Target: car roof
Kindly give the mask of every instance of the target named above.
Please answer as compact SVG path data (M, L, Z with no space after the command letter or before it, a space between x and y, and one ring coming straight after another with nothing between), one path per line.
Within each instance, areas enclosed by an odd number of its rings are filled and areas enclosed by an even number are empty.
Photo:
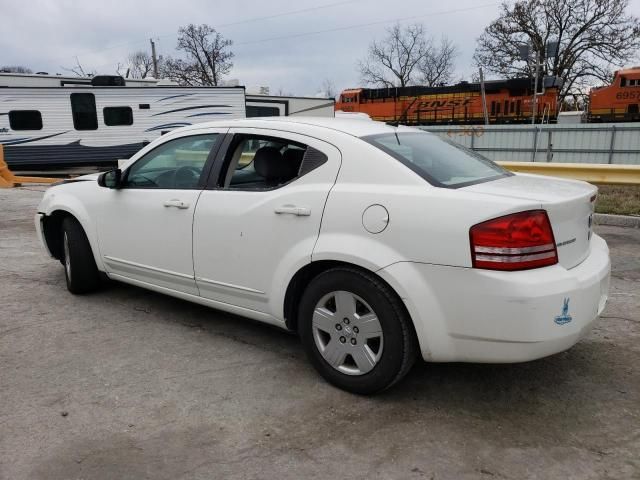
M195 124L191 126L180 128L181 131L195 129L229 127L240 127L271 128L289 130L297 126L301 127L305 126L318 127L344 133L352 136L359 137L378 134L398 132L398 129L381 122L359 119L324 117L255 117L257 118L241 119L219 120Z

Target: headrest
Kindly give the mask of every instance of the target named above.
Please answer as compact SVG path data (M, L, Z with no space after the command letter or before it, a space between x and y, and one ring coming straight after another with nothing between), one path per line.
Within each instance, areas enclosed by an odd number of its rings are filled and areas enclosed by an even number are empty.
M285 162L278 148L266 146L257 150L254 156L254 167L256 172L267 180L283 180L288 181L296 176L300 165L295 165L295 162Z
M299 149L292 149L288 149L282 154L283 158L283 163L287 164L290 170L290 179L294 178L299 175L302 162L305 154L305 150Z
M295 148L289 148L282 154L284 163L294 163L298 168L302 162L305 152L306 151L301 149Z

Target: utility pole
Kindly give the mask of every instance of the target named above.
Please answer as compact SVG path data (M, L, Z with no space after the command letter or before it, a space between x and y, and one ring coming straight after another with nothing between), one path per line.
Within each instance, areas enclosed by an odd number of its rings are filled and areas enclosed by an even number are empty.
M153 39L150 39L152 54L154 77L157 81L158 78L158 65L155 46Z
M489 125L488 113L487 108L486 99L485 86L483 72L482 68L480 66L479 70L479 74L481 91L481 95L483 111L485 125Z
M537 87L538 83L539 65L539 60L540 54L538 51L534 51L535 59L535 65L534 84L532 115L532 124L536 124L537 104L537 94L538 96Z
M542 91L538 93L539 68L543 66L546 59L558 57L559 43L557 40L551 40L537 50L528 44L521 44L518 46L519 58L529 64L531 56L531 51L533 50L535 65L534 83L531 116L531 123L535 125L537 110L537 99L538 95L544 95L545 91L545 86L551 78L549 85L556 87L560 84L559 77L552 78L548 76L543 77L542 82ZM544 120L544 113L548 105L543 108L542 123Z

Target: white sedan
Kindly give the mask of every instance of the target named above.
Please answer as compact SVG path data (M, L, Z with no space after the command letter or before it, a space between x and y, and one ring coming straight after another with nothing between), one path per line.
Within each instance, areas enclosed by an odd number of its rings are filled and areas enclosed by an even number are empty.
M47 251L64 265L68 289L75 294L97 289L103 276L297 331L312 363L328 381L348 391L367 394L381 391L403 378L419 354L427 362L521 362L566 350L586 334L606 303L610 271L607 243L592 232L592 215L597 189L587 183L511 173L474 152L420 130L349 119L298 118L221 121L177 129L149 144L119 169L66 181L47 190L39 207L35 223Z

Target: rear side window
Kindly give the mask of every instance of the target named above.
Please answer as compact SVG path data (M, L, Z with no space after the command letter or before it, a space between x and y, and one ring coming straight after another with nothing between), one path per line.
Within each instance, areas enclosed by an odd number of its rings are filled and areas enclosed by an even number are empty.
M13 130L40 130L43 128L41 112L35 110L16 110L8 112L10 127Z
M513 175L511 173L479 154L458 144L429 133L411 132L367 136L362 139L384 151L408 167L433 185L440 187L457 188Z
M74 128L77 130L96 130L98 127L95 99L94 94L90 93L72 93L70 96Z
M127 126L133 124L133 115L131 107L125 106L127 107L105 107L103 110L104 123L108 126Z
M241 134L236 136L233 143L229 149L225 160L226 172L220 180L220 186L224 188L250 191L276 189L291 182L323 164L327 159L326 155L310 146L283 138Z

